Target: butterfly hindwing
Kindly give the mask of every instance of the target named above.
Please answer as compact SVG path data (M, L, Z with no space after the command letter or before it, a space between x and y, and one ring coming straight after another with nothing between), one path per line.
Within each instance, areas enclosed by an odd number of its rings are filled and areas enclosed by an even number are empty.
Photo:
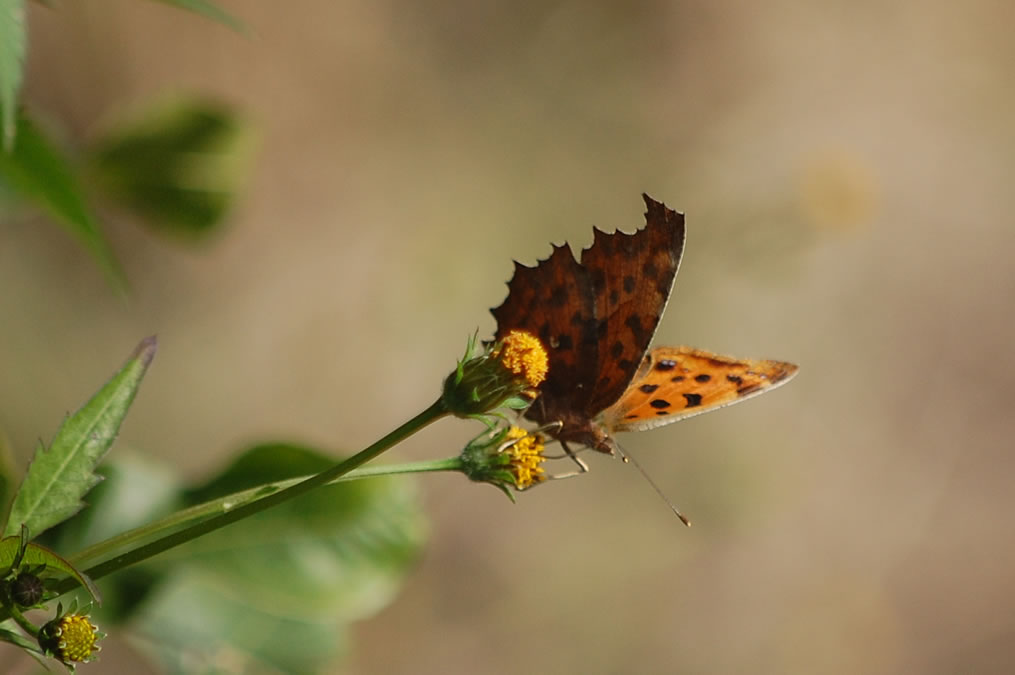
M608 431L634 431L650 429L739 402L770 390L791 379L799 367L781 361L741 359L716 354L703 350L683 346L654 348L645 358L634 379L622 397L602 414L602 422Z
M554 247L553 254L532 268L515 262L515 273L508 284L509 292L504 303L490 311L497 321L496 339L502 339L512 330L524 330L538 337L547 350L550 366L546 379L540 387L541 405L533 408L533 412L548 409L547 414L559 414L562 407L569 407L584 403L591 394L596 373L588 365L596 362L597 344L596 333L595 302L588 273L575 259L567 243Z

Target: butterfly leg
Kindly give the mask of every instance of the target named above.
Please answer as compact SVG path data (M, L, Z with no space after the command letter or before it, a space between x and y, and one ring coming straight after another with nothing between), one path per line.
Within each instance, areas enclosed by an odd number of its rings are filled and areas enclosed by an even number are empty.
M549 476L550 479L563 479L572 477L586 473L590 470L587 464L572 451L564 441L559 441L567 456L571 458L578 466L578 470L556 475Z

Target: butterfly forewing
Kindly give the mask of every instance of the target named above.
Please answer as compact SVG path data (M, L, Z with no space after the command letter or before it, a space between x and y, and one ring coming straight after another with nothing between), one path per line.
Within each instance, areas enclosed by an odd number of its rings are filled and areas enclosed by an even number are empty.
M685 236L683 215L643 195L647 207L645 227L633 234L619 232L608 234L596 229L593 245L581 253L581 266L588 271L595 302L598 350L596 363L587 365L597 373L592 395L582 411L590 418L617 401L633 378L648 348L668 300L680 262Z
M620 399L602 414L602 422L609 431L633 431L650 429L739 402L770 390L791 379L798 369L796 365L780 361L739 359L684 346L655 348L646 356L633 381Z

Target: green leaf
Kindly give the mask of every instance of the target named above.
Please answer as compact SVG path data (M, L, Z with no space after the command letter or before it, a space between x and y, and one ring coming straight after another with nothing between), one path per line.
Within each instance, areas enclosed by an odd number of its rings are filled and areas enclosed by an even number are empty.
M100 595L98 589L88 577L76 569L67 561L49 549L34 543L27 542L19 564L32 568L44 565L47 571L57 571L73 577L85 588L95 601L101 604ZM20 536L11 536L0 539L0 570L9 569L16 560L21 549L22 540Z
M15 192L44 210L83 243L99 264L114 287L122 292L126 286L122 270L99 229L98 223L86 203L71 164L24 114L18 116L16 137L12 153L0 153L0 178Z
M243 23L213 3L206 0L156 0L162 3L199 14L219 22L239 32L245 32L245 27Z
M251 663L265 664L284 672L316 672L343 652L349 622L366 617L391 602L425 538L425 523L410 481L390 476L330 485L167 552L156 561L168 575L141 609L132 625L133 633L143 636L145 648L155 653L169 672L190 672L182 664L208 663L224 649ZM329 467L333 461L296 445L274 444L251 449L221 476L191 494L195 500Z
M136 212L150 224L166 232L192 238L210 234L224 220L249 172L253 136L233 110L225 105L205 100L184 99L162 104L150 109L106 135L91 151L90 160L97 184Z
M17 646L35 655L42 655L43 653L39 647L37 642L21 633L3 628L0 628L0 641L9 643Z
M15 534L24 524L34 537L71 516L82 507L82 498L99 480L94 471L96 465L111 446L156 350L156 339L152 336L142 341L124 366L78 411L66 419L56 435L49 449L39 448L14 499L3 535Z
M17 100L22 80L26 46L25 7L23 0L0 0L0 125L2 129L3 151L9 152L15 139Z

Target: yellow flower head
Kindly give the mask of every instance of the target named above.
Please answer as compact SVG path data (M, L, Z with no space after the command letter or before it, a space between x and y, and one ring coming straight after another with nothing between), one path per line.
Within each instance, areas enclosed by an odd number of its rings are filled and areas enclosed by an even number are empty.
M500 408L522 409L528 407L538 393L536 387L545 380L548 369L548 357L545 349L536 337L521 331L513 332L479 352L480 347L475 337L470 340L465 356L450 375L445 379L442 396L442 403L446 411L460 417L483 417Z
M537 433L530 433L517 427L511 427L506 436L507 442L504 450L511 458L510 469L514 477L515 487L520 490L527 488L546 479L545 472L541 465L547 458L543 455L544 445L544 439L542 435Z
M463 473L473 481L489 483L499 488L514 501L512 489L522 491L547 479L541 464L547 460L543 454L545 439L542 434L512 426L495 429L485 432L468 443L460 456Z
M499 348L492 353L511 372L522 377L533 388L537 387L545 380L548 369L548 358L547 353L541 342L536 337L525 331L513 330L501 341Z
M45 625L40 633L40 644L46 652L51 654L65 663L88 662L101 648L97 643L101 636L98 632L98 627L90 622L88 615L70 613Z

